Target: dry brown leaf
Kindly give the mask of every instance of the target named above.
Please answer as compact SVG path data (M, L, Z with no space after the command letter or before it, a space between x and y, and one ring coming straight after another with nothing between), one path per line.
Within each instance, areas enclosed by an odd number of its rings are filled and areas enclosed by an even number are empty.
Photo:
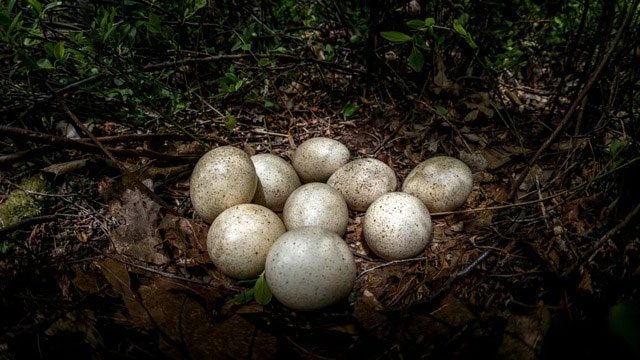
M86 166L88 159L81 159L62 163L53 164L42 169L42 171L47 172L53 174L57 176L69 173L82 168Z
M508 359L538 359L543 341L551 323L551 317L549 311L543 306L539 306L536 311L529 315L524 316L510 315L507 320L507 324L503 341L498 350L498 354L500 358Z
M147 262L159 265L167 262L168 258L163 254L162 241L158 236L156 229L158 221L160 206L143 194L138 189L132 190L127 188L122 195L120 201L117 200L110 203L109 210L112 216L117 220L120 225L112 231L112 242L117 253L123 254L141 261Z

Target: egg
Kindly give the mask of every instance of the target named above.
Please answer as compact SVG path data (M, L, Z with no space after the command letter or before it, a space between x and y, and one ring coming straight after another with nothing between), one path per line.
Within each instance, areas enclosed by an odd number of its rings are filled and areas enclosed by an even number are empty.
M418 197L427 207L432 212L439 212L452 211L464 204L472 189L473 185L473 179L471 170L465 163L455 158L446 156L437 156L426 160L417 165L408 175L403 184L402 190L407 193Z
M339 168L348 162L350 155L348 148L338 141L332 139L321 137L316 137L308 140L299 145L292 157L292 164L303 183L318 182L326 182L329 177Z
M274 297L285 306L295 310L315 310L331 305L348 296L352 289L356 276L356 266L353 255L345 242L335 233L316 226L298 228L287 232L280 237L272 247L267 256L265 271L265 277Z
M196 164L190 179L190 196L195 212L207 222L211 223L222 211L234 205L251 202L254 196L258 179L254 166L248 155L240 149L229 146L223 146L212 150L203 155Z
M213 221L207 235L207 249L212 261L217 268L226 275L235 278L242 279L255 278L263 271L268 251L275 242L286 230L284 225L278 216L268 208L255 204L240 204L225 210Z
M388 260L395 260L413 257L423 251L431 238L432 224L428 209L417 197L401 192L391 192L383 195L373 202L365 213L363 224L363 231L366 242L371 250L379 256Z
M351 209L359 211L366 211L369 205L380 196L386 193L396 190L397 184L397 180L394 171L387 165L381 161L371 158L362 158L350 162L344 165L331 175L327 182L327 184L339 191L343 196L347 204Z
M285 203L283 211L283 218L285 226L289 230L305 226L319 226L335 233L341 236L346 232L349 214L347 205L341 194L336 190L328 185L323 183L311 183L303 185L294 191L293 191Z
M297 188L302 185L292 165L285 160L275 155L269 154L259 154L250 157L255 167L258 178L257 188L254 197L253 202L267 207L274 211L282 211L284 204L291 193Z

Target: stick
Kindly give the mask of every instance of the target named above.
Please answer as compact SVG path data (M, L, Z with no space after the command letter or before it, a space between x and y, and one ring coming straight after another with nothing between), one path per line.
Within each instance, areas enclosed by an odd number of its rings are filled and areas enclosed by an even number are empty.
M12 127L4 125L0 125L0 134L3 135L22 137L35 142L63 145L73 149L85 151L93 153L102 153L101 149L96 145L89 143L85 140L77 140L25 129ZM145 149L121 149L107 148L112 154L116 154L120 156L145 157L156 159L169 161L190 162L195 160L200 157L197 155L177 155L167 154Z

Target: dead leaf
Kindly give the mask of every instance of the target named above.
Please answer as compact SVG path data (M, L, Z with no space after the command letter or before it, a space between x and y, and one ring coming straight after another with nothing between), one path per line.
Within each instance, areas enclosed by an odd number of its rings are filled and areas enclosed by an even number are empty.
M368 290L364 290L362 296L358 297L355 302L353 314L354 318L363 326L365 330L371 331L386 321L387 317L381 313L383 307L373 293Z
M69 173L82 168L86 166L87 162L87 159L82 159L61 163L53 164L42 169L42 171L47 172L53 174L57 176Z
M541 304L536 311L529 315L522 316L514 315L510 315L507 319L507 324L502 343L498 350L498 354L500 358L509 359L538 359L544 338L550 326L551 318L549 311Z
M486 160L488 168L494 170L499 168L508 162L509 162L513 154L501 148L487 148L482 150L481 149L481 153Z
M97 264L103 275L111 287L116 296L120 296L123 300L127 313L120 314L120 317L115 319L124 323L132 323L138 326L149 329L153 327L153 324L149 317L149 315L142 304L140 300L132 290L130 277L126 265L115 260L111 259L106 259L101 261Z
M156 229L158 222L160 206L138 190L126 189L119 200L114 201L109 204L109 210L112 216L117 220L120 225L112 231L112 243L114 244L116 252L122 254L132 257L138 260L159 265L167 262L168 258L163 254L162 241L158 236Z
M463 121L466 122L471 122L477 119L479 112L479 111L480 110L476 109L471 111L464 117Z
M451 83L446 76L445 71L446 73L446 68L444 64L444 62L441 56L437 56L436 65L437 74L434 77L434 84L439 87L445 89L450 87Z

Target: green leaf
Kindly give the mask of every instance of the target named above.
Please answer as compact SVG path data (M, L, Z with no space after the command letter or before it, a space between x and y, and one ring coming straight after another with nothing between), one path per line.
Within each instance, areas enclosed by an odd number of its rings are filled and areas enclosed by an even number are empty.
M426 26L424 21L417 20L413 19L415 20L410 20L406 22L406 25L411 28L417 30L423 29Z
M426 18L424 22L426 26L434 26L435 24L435 19L432 17L428 17L430 18Z
M461 24L457 22L454 22L453 25L454 30L459 34L464 37L467 35L467 32Z
M380 33L382 37L389 41L397 43L402 43L407 42L412 40L412 37L408 35L401 32L389 31L387 32L382 32Z
M265 305L270 302L272 298L272 294L270 289L267 283L263 272L258 279L255 284L254 289L254 296L256 301L261 305Z
M63 41L59 41L59 42L55 44L53 51L54 56L59 60L63 59L65 54L65 42Z
M424 63L424 57L421 51L414 46L408 58L408 63L411 68L416 72L420 72L423 67Z
M235 296L234 301L238 304L244 304L248 303L254 299L254 292L255 292L254 288L251 288L240 293Z
M637 336L640 334L640 309L636 306L622 303L618 303L610 308L609 313L609 326L613 335L621 339L635 352L640 352L640 337Z
M449 111L445 108L439 105L438 104L435 108L437 113L441 116L447 116L448 112Z
M36 0L28 0L28 4L33 8L36 13L36 14L40 15L42 13L43 9L42 3L41 5L40 2Z
M148 18L147 27L148 31L155 34L161 33L162 29L161 28L161 21L157 14L153 13L150 13Z
M54 69L54 67L49 60L45 58L46 59L41 59L37 61L37 65L40 69L44 69L48 70L50 69Z
M346 119L354 115L359 108L360 108L359 105L351 103L348 103L343 107L342 112L343 117L346 121Z
M456 32L457 33L462 37L464 38L467 43L471 48L475 49L478 47L477 45L471 36L466 30L461 23L460 23L456 21L453 23L453 27Z
M225 120L225 124L227 128L230 132L232 130L236 127L237 123L237 120L234 115L233 115L227 111L226 113Z
M625 142L618 139L615 139L611 141L609 148L610 153L612 157L616 157L617 154L624 148L626 144Z

